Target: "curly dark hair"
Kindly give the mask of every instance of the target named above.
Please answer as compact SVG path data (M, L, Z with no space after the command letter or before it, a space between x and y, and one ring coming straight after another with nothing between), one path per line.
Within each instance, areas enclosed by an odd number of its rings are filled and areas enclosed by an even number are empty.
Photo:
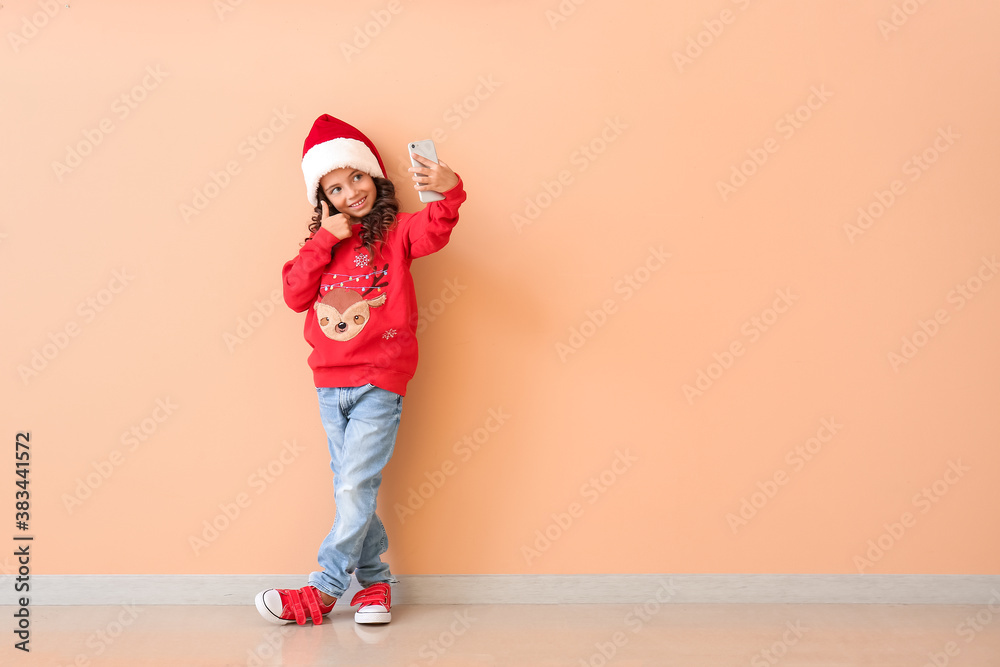
M395 188L392 182L385 178L372 176L373 181L376 187L376 200L371 211L361 219L361 228L359 249L363 247L367 250L370 258L374 259L377 248L385 239L387 233L395 224L400 205L395 195ZM323 211L321 202L326 202L331 216L339 212L332 204L321 188L317 188L317 203L312 221L308 228L311 235L304 241L308 241L320 230Z

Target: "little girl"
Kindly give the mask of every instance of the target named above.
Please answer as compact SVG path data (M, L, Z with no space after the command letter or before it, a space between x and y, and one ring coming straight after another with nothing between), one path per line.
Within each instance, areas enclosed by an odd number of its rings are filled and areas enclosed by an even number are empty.
M383 469L393 452L406 386L416 369L418 312L410 266L413 259L434 253L446 245L466 196L460 178L446 164L415 156L422 168L411 168L416 191L440 191L446 199L430 203L417 213L399 212L399 203L374 144L356 128L326 114L316 120L304 144L302 163L308 201L316 208L308 237L296 257L283 266L284 301L296 312L306 312L304 334L312 349L309 359L318 393L320 415L327 435L334 479L336 512L333 527L320 546L318 560L322 569L309 575L307 586L299 589L267 589L254 598L258 610L269 622L305 624L308 618L318 625L349 586L353 572L363 588L350 603L360 605L354 620L359 623L389 623L392 585L396 580L380 557L389 548L385 528L375 509Z

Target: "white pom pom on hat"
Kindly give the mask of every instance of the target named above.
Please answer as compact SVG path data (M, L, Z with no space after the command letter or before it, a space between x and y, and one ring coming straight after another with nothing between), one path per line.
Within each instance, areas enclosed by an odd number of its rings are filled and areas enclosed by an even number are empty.
M329 115L325 114L316 119L304 143L302 165L308 200L313 206L317 205L317 189L323 176L336 169L346 167L357 169L374 177L385 177L385 170L381 159L375 146L361 131L347 123Z

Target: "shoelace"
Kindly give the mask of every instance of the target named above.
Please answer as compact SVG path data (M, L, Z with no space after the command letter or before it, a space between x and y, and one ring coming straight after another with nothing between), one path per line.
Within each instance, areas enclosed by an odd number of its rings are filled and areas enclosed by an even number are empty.
M278 589L285 606L291 610L298 625L304 625L307 619L306 606L315 626L322 624L323 614L321 607L321 602L318 591L314 587L308 586L301 589Z
M373 604L377 604L382 605L387 611L390 607L390 602L391 594L389 585L385 583L381 583L373 585L358 592L352 599L351 606L360 603L361 605L360 609Z

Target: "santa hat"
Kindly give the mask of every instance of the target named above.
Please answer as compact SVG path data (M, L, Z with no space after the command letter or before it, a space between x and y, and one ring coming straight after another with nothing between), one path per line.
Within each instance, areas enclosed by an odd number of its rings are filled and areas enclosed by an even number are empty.
M329 115L325 114L316 119L305 141L303 149L302 168L305 180L308 200L313 206L317 205L316 193L321 178L330 172L339 168L350 167L357 169L374 177L385 177L385 170L376 147L362 132L350 125Z

